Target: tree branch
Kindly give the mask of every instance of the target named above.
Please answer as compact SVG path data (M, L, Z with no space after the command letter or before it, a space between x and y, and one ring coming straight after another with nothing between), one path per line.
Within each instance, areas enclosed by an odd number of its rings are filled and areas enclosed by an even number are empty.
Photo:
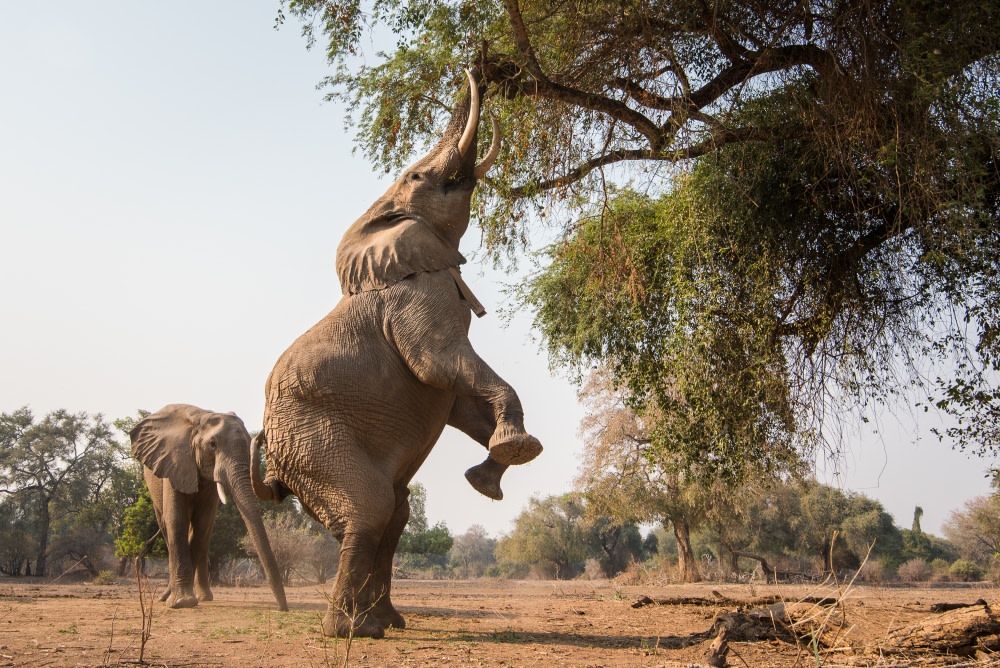
M533 81L497 82L503 84L514 84L521 94L530 97L539 97L567 102L579 107L606 114L631 126L646 137L652 149L657 150L662 143L662 134L660 129L653 121L619 101L601 95L590 93L551 81L543 71L532 46L518 4L518 0L503 0L510 22L516 46L524 61L521 67L532 77Z
M586 161L565 174L548 180L533 182L514 187L509 192L510 196L517 198L533 195L541 191L562 187L580 180L596 168L620 162L644 160L656 160L676 163L705 155L727 144L749 141L758 141L789 140L804 137L806 132L802 126L789 126L774 128L749 127L733 129L722 129L713 133L705 141L672 151L666 151L658 153L648 149L616 149Z

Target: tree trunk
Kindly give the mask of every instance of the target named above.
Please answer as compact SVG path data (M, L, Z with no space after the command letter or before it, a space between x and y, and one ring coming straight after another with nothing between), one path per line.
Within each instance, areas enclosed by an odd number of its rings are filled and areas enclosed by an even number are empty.
M722 546L720 553L720 560L723 571L723 574L727 581L731 578L739 578L739 554L727 546Z
M671 520L678 548L678 573L682 582L700 582L702 578L691 544L689 523L684 519L679 518Z
M49 501L48 497L42 496L39 502L39 548L36 560L36 564L35 575L41 577L45 576L47 566L46 557L50 527L50 518L48 505Z

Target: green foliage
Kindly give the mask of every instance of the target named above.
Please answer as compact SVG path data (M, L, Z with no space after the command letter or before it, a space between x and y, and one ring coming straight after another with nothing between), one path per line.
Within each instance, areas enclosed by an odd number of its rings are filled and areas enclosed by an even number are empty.
M542 498L533 497L529 500L527 508L515 519L513 531L498 542L495 555L501 565L508 564L515 572L518 567L535 567L540 575L560 579L571 578L582 572L584 563L588 555L588 542L584 526L585 503L579 494L570 494Z
M964 559L958 559L948 569L949 574L956 580L964 582L971 582L981 580L983 576L983 569L973 561Z
M533 277L522 296L536 311L535 324L544 336L553 359L581 370L601 361L609 364L614 381L628 390L626 398L642 412L655 411L649 427L652 448L651 461L665 462L677 454L682 460L677 470L711 479L721 476L737 481L753 474L768 477L798 464L798 447L809 449L812 437L799 431L782 349L762 324L752 304L774 298L739 272L757 275L767 272L767 254L737 252L732 226L720 226L724 214L692 188L683 187L654 201L626 190L614 195L601 215L586 219L572 236L552 248L549 268Z
M596 558L604 575L608 577L612 577L624 571L633 562L642 562L656 553L655 546L651 553L647 552L642 536L636 524L632 522L620 522L606 516L595 516L584 523L584 532L588 545L588 552Z
M453 539L446 525L442 521L429 528L426 513L426 489L419 483L412 483L409 488L410 518L397 546L397 552L423 556L429 558L438 558L433 561L443 563L443 558L447 555L453 544Z
M9 495L0 501L0 573L13 576L23 575L37 549L37 530L33 525L34 515L31 508L15 497Z
M112 585L117 583L117 577L114 571L109 569L103 569L99 572L98 576L93 579L92 583L96 585Z
M139 555L144 550L146 542L157 534L158 530L154 509L148 488L144 484L140 489L136 501L125 509L123 522L119 533L114 542L116 555L120 558L133 558ZM157 558L167 558L165 539L162 536L157 536L147 556Z
M53 411L37 422L29 409L25 407L11 413L0 414L0 490L18 505L36 533L35 575L46 575L49 553L57 558L64 556L83 562L96 575L96 567L88 557L99 544L110 543L110 532L121 511L117 505L128 493L129 472L124 471L125 447L113 439L111 429L100 415L72 414L64 410Z
M786 459L793 450L815 447L829 413L839 417L851 401L860 412L916 386L934 403L960 420L942 435L975 452L995 448L1000 401L997 390L998 242L1000 114L1000 0L948 3L902 0L870 4L732 2L705 7L687 0L660 2L468 3L463 0L286 0L281 9L300 21L311 44L322 41L334 73L324 82L348 104L362 150L384 170L396 169L438 132L461 80L460 66L469 65L483 75L491 107L503 124L506 142L492 177L478 193L475 212L491 251L514 250L527 243L531 223L552 220L566 235L551 252L556 272L529 299L557 361L610 360L638 403L655 400L666 413L660 445L707 453L707 463L725 475L744 475L741 462ZM935 382L910 373L923 356L957 360L957 372ZM627 180L652 200L609 192L606 184ZM370 40L378 53L363 53Z

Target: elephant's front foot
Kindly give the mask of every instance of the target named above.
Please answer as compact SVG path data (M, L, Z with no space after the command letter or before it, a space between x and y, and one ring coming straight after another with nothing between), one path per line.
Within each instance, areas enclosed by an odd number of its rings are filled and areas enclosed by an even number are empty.
M503 492L500 486L501 477L508 467L506 464L502 464L489 457L483 462L468 469L465 473L466 479L475 490L487 497L498 501L503 499Z
M489 452L491 458L502 464L511 465L517 465L529 462L539 455L543 449L538 439L508 423L500 422L497 427L489 442Z
M166 603L169 608L177 609L184 608L192 608L197 606L200 600L195 596L191 594L185 594L176 596L172 595L168 597Z
M197 595L197 599L203 602L210 601L214 601L214 596L211 590L207 589L206 590L200 591Z
M336 608L331 604L323 618L322 623L323 635L342 638L353 638L364 637L376 639L382 639L385 634L385 628L376 618L372 611L350 615L340 608Z
M193 588L190 585L186 587L178 584L169 585L160 597L160 601L166 603L167 607L175 609L196 607L199 602L199 597L195 595Z
M380 624L385 628L405 629L406 625L405 619L395 608L389 600L382 599L374 607L373 612Z

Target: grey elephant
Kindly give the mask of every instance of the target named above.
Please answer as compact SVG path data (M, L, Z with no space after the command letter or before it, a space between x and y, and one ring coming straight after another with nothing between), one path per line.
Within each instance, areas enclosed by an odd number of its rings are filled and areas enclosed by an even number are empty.
M130 432L133 453L143 466L158 525L167 545L169 568L168 586L161 599L171 608L187 608L212 599L209 577L209 547L219 503L227 501L227 492L231 494L244 520L280 610L287 610L287 602L278 567L265 531L258 502L253 492L250 477L251 452L249 435L241 419L232 413L217 413L182 404L171 404L142 419Z
M290 493L341 542L341 560L322 628L326 635L379 638L387 627L403 628L406 623L390 601L392 557L409 516L408 484L447 425L458 428L489 449L486 460L465 473L472 486L491 498L501 498L500 477L509 465L527 463L542 451L540 442L524 430L522 406L514 390L476 354L467 336L472 310L483 311L456 268L465 261L457 247L469 224L471 197L478 178L483 177L499 152L499 129L493 120L493 142L480 164L475 163L480 106L479 78L468 72L469 92L459 97L444 135L430 153L402 173L389 189L346 232L338 248L336 264L344 295L333 311L295 341L279 359L267 380L263 438L267 456L267 477L261 481L258 465L253 467L254 489L261 498L279 501Z

